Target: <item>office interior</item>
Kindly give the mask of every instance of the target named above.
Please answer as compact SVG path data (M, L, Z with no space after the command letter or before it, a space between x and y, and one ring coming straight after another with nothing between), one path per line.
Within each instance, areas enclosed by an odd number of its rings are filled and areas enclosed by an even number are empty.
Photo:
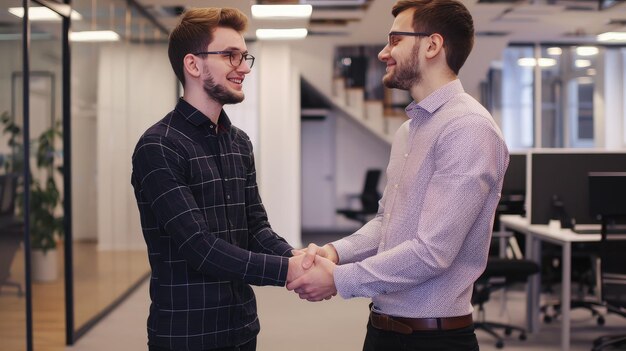
M384 189L384 174L394 133L406 119L403 108L411 101L407 93L383 88L380 81L385 68L375 56L384 47L393 18L389 12L396 0L205 1L145 0L5 0L0 11L0 174L3 180L0 226L0 338L3 350L61 350L77 341L148 278L149 267L130 180L132 150L142 132L172 109L182 91L167 60L167 37L179 13L188 7L225 6L240 8L252 20L245 36L249 51L256 57L255 66L245 80L245 102L224 107L231 119L251 137L255 151L260 191L273 228L297 248L318 237L328 241L352 232L362 224L337 213L337 209L358 208L367 170L383 170L377 191ZM569 217L579 212L578 224L599 224L589 213L588 172L626 172L626 2L613 0L462 0L473 14L476 28L475 48L459 74L465 90L490 110L513 154L509 180L517 184L512 195L521 195L526 218L513 213L495 228L518 232L519 244L511 249L508 236L500 253L519 251L538 261L539 238L527 226L553 224L555 187L562 187L558 194ZM312 4L311 17L295 19L255 18L250 9L252 4L288 4ZM307 28L306 38L274 40L259 38L257 28ZM527 319L530 339L540 317L539 302L530 300ZM562 323L560 349L569 349L570 324ZM539 275L530 278L529 297L542 283ZM551 179L553 184L536 194L538 179ZM541 177L542 166L533 164L543 157L551 157ZM558 180L573 179L573 173L581 176L571 186ZM577 250L572 241L557 246ZM95 31L104 31L105 37L88 37ZM610 31L617 39L604 40Z

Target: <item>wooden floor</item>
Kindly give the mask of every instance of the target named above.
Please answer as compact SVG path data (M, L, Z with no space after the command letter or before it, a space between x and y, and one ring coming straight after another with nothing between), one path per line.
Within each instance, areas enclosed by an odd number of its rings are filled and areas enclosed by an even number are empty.
M79 328L109 305L138 281L149 271L147 256L145 251L98 251L96 243L76 242L73 249L74 259L74 311L75 327ZM65 350L65 299L63 269L63 253L60 249L57 262L59 277L56 281L49 283L33 283L33 324L34 350L57 351ZM26 301L24 296L18 296L16 287L2 286L0 290L0 330L1 350L6 351L20 351L25 350ZM23 251L21 250L16 254L11 267L11 280L19 283L24 287L24 270Z

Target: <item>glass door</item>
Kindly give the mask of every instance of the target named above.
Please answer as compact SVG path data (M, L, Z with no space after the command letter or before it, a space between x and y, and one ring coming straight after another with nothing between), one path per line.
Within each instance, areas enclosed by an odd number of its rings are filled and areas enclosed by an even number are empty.
M22 0L5 0L0 7L0 41L0 110L0 338L3 350L14 351L27 350L26 321L26 279L25 275L23 210L19 208L18 193L23 186L22 167L23 151L22 130L18 127L23 124L23 116L17 113L15 106L23 101L23 91L13 84L15 75L22 71L22 19L12 13L22 11Z
M29 86L29 121L23 125L29 129L29 137L24 142L30 145L29 159L30 163L29 210L27 214L29 223L31 260L33 341L34 350L65 350L65 280L63 267L64 257L63 243L64 233L64 184L63 115L62 87L63 83L63 27L62 16L46 7L31 2L30 13L31 37L29 55L29 68L28 77L19 72L13 75L14 86L21 87L28 78Z

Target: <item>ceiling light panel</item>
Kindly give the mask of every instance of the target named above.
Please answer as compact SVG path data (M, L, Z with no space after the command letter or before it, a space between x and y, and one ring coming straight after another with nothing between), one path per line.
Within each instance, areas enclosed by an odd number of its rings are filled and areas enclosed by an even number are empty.
M69 33L69 37L70 41L77 42L103 42L120 41L120 36L116 32L109 30L105 30L101 31L93 31L71 32Z
M597 36L597 40L601 42L613 42L618 43L626 42L626 32L606 32Z
M579 56L594 56L598 54L599 50L597 47L593 46L580 46L576 48L576 54Z
M312 5L252 5L251 9L253 18L310 18L312 11Z
M57 13L45 7L29 7L29 19L32 21L51 21L49 22L61 21L62 17ZM24 11L23 7L12 7L8 9L10 13L22 19L24 15ZM82 20L82 16L76 11L72 10L71 13L71 20Z
M302 39L306 37L308 32L306 28L294 28L290 29L256 29L256 35L259 40L275 40L298 39Z

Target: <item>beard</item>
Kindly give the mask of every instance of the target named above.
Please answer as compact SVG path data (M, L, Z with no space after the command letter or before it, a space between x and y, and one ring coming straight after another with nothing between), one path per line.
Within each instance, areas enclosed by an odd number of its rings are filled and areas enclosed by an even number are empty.
M405 63L396 62L395 71L396 72L388 73L383 77L383 83L385 87L393 89L410 90L411 87L421 82L422 78L418 63L418 51L416 47L414 52Z
M203 80L203 88L206 94L211 98L222 105L241 103L244 99L244 95L242 91L239 95L229 90L222 85L216 84L212 75L206 71L205 72L206 76Z

